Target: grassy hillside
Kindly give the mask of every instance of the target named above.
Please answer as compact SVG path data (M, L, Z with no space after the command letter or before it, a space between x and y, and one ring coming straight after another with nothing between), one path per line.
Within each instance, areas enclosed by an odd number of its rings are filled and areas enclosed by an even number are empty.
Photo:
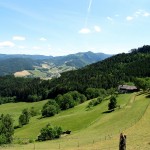
M11 115L13 118L15 122L13 123L16 125L18 125L18 120L20 113L21 115L22 110L26 108L31 109L29 108L33 107L40 112L40 111L45 103L48 101L46 100L43 101L31 103L27 103L23 102L19 103L12 103L4 104L0 105L0 114L11 114Z
M139 146L142 150L142 145L144 150L150 148L150 141L149 124L148 126L150 120L149 116L150 114L150 110L148 106L150 102L150 98L146 98L146 94L137 95L137 92L132 94L122 94L117 97L118 103L120 105L120 109L118 109L114 112L110 113L107 113L108 105L108 100L105 101L89 110L88 111L86 107L88 103L88 101L74 108L64 111L57 115L53 117L48 118L40 119L39 120L40 116L33 117L30 123L22 128L16 129L14 137L26 141L29 139L35 139L39 133L40 129L48 123L55 125L61 126L65 130L70 130L72 131L71 135L63 136L58 140L43 142L38 142L25 145L16 145L7 148L12 150L23 149L53 149L51 150L60 149L84 149L82 150L90 149L88 150L102 148L109 149L118 149L118 143L119 133L123 131L123 132L127 134L127 146L131 149L137 149ZM46 101L41 102L33 103L28 104L24 103L0 105L1 113L6 113L6 108L8 113L12 113L16 123L17 123L17 119L22 109L33 106L40 110L42 106Z

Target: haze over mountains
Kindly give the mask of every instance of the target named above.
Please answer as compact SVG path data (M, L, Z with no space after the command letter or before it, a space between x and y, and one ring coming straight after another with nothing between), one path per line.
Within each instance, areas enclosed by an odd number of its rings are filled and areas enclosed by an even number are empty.
M54 56L34 55L16 54L12 55L0 54L0 75L2 76L4 75L15 74L15 76L26 76L33 77L48 78L59 77L60 75L60 73L65 72L71 70L73 70L84 67L85 66L102 60L111 56L112 55L101 53L94 53L90 51L86 52L82 52L74 54L69 54L71 55L52 57Z

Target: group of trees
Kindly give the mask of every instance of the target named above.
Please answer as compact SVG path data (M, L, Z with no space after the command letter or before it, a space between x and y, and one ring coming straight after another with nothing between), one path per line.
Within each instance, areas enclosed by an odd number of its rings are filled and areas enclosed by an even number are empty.
M30 118L39 114L39 112L33 107L29 108L31 109L27 109L27 108L22 110L22 112L20 116L19 117L19 121L18 119L19 125L19 127L23 127L21 126L28 124L30 120Z
M42 100L47 98L48 94L48 88L47 88L49 85L49 81L42 80L38 78L25 78L10 76L3 76L5 77L0 77L0 103L15 102L23 101L28 102L34 102Z
M76 91L71 91L67 93L62 95L60 93L55 99L55 100L58 104L59 105L61 110L65 110L73 107L78 104L82 103L88 99L85 97L86 96Z
M59 105L57 104L55 100L50 100L43 106L42 111L42 116L44 117L48 117L53 116L58 113L59 113L60 109Z
M52 140L53 139L59 138L62 133L62 128L60 127L54 126L56 127L54 127L49 124L48 124L43 128L41 129L40 134L41 135L39 135L37 140L40 141Z
M85 96L85 95L82 94L76 91L71 91L67 93L62 95L60 93L55 99L51 99L43 106L42 111L42 116L44 117L48 117L53 116L58 113L59 113L60 110L64 110L74 107L74 106L79 104L82 103L87 100Z
M101 88L106 89L115 88L120 84L124 82L133 82L135 77L145 77L150 76L150 46L143 46L143 47L131 52L126 54L124 53L113 56L104 60L74 71L70 71L68 72L62 73L60 78L51 81L50 84L49 97L57 96L59 92L60 94L68 92L66 91L76 90L83 94L85 94L86 89L89 88Z
M12 138L14 133L13 120L9 114L5 115L2 114L0 117L0 145L3 144L8 144L12 142L13 138Z
M87 88L85 92L85 94L87 98L87 99L91 99L96 98L99 96L101 96L103 98L107 95L107 91L105 89L99 88Z
M13 102L17 101L16 100L16 96L12 96L14 97L0 97L0 105L3 104Z
M92 91L92 88L99 89L104 89L109 90L107 89L116 88L120 84L124 82L128 82L132 81L133 82L135 78L144 78L150 76L150 46L144 46L137 49L132 50L131 52L126 54L124 53L113 56L104 60L85 67L80 69L67 72L61 74L61 77L50 80L42 80L38 78L16 78L13 76L8 76L0 77L0 103L5 103L11 101L21 101L32 102L41 100L49 98L55 98L58 94L62 95L70 91L77 91L85 95L89 99L97 96L100 91ZM69 107L74 105L71 101ZM69 106L61 106L65 109ZM12 99L9 97L13 97Z
M146 90L150 90L150 77L145 77L147 78L135 78L135 80L134 81L136 86L140 89Z
M101 96L97 97L97 98L92 100L88 103L87 108L90 108L95 106L99 104L103 101L103 97L99 97Z

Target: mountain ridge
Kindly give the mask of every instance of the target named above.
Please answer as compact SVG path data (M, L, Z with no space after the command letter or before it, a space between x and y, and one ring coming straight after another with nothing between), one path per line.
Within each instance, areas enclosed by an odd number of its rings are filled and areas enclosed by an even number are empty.
M29 77L51 78L55 77L59 77L61 73L66 71L78 69L95 62L100 61L106 58L111 56L111 54L98 53L94 53L90 51L86 52L80 52L75 54L71 54L63 56L58 56L52 57L54 56L35 55L17 54L0 54L0 65L1 63L0 70L0 74L1 76L5 75L14 74L17 72L24 71L24 70L29 71L30 74Z

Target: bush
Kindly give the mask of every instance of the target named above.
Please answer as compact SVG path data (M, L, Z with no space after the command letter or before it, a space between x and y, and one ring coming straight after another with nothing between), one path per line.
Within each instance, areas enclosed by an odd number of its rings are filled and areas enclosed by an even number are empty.
M49 124L47 124L46 127L42 128L40 132L40 135L39 135L37 140L40 141L52 140L58 138L60 138L60 136L62 133L62 128L60 127L53 127Z
M47 117L54 116L57 112L57 110L55 106L53 105L48 105L42 109L42 115L43 117Z
M33 95L29 95L27 98L29 102L36 102L41 100L42 98L42 97L37 95L37 94Z
M30 113L28 109L24 109L22 112L22 113L19 118L19 126L22 127L24 125L28 124L30 119Z
M103 98L101 97L96 98L98 99L91 100L88 104L87 108L90 108L95 106L99 104L103 101Z
M33 107L31 107L29 111L30 111L30 115L33 117L39 114L41 112L39 112Z
M86 97L89 99L97 98L98 96L102 96L104 97L108 94L107 93L105 89L93 88L87 88L85 92L86 93Z
M3 144L7 144L12 142L13 138L12 137L14 133L13 121L10 115L8 114L6 115L1 115L0 118L0 145Z
M0 145L5 144L7 144L7 140L6 135L2 134L0 134Z
M69 93L64 94L63 96L59 95L60 96L56 98L58 101L58 103L61 109L64 110L71 108L75 106L75 101L73 99L72 95Z
M53 116L59 112L60 110L59 105L57 104L55 100L50 100L43 106L42 113L43 118L44 117L48 117Z
M77 91L70 91L72 92L68 92L72 97L75 103L75 105L82 103L87 100L87 99L84 94L82 94Z

